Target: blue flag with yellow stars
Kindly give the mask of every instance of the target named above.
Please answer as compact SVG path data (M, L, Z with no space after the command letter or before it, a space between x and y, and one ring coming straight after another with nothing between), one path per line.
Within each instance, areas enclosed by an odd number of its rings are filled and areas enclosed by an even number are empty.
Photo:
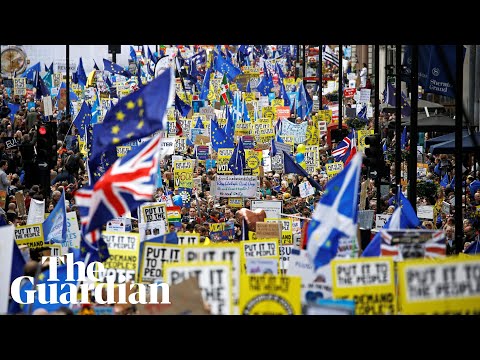
M121 66L106 59L103 59L104 67L104 71L108 71L111 73L122 75L128 78L132 77L132 74L127 70L126 70L122 67Z
M191 107L186 103L182 101L176 93L175 96L175 108L181 113L182 117L186 117L190 111L191 109Z
M233 138L228 138L225 133L223 129L220 127L216 121L212 119L211 122L211 137L212 147L217 153L219 148L234 148Z
M175 80L172 68L169 68L162 73L152 81L140 89L119 100L117 104L107 113L102 123L96 124L95 135L93 139L92 154L90 160L94 160L110 149L116 149L116 147L131 141L140 139L148 136L159 130L166 129L166 113L167 107L173 105L175 93Z
M74 120L74 124L78 130L78 133L82 139L84 137L86 126L90 125L91 117L91 111L90 107L86 101L84 101L80 110Z
M78 66L77 67L77 72L78 83L83 86L86 86L87 81L87 77L85 72L83 64L82 57L80 57Z
M234 65L227 59L226 59L221 56L217 55L215 58L215 64L214 69L226 75L227 78L229 82L233 81L235 77L242 73L243 72Z
M243 170L246 166L245 165L245 153L242 140L241 141L241 137L230 159L228 164L228 168L233 172L233 175L243 175Z

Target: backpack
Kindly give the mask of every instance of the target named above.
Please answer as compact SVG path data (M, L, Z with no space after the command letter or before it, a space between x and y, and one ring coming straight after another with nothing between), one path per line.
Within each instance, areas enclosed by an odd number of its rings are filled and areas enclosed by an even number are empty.
M66 160L65 164L65 168L70 174L74 174L77 173L79 168L78 159L75 154L73 155L69 155Z

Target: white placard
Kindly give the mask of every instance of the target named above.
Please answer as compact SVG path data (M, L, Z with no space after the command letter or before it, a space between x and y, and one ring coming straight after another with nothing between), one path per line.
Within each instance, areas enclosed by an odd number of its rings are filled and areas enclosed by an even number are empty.
M376 226L374 226L378 229L383 228L383 227L388 220L391 216L392 215L382 214L376 214Z
M433 220L434 205L426 205L424 206L418 206L417 209L417 217L420 219L426 219Z
M266 218L281 218L282 208L282 201L280 200L252 200L251 203L251 210L254 211L258 209L260 209L264 210L266 214Z

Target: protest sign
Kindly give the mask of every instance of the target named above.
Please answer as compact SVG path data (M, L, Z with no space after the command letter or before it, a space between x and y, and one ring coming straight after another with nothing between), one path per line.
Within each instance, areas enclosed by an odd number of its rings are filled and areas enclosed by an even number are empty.
M286 245L293 244L292 222L292 220L291 219L279 218L265 218L265 222L269 223L273 223L277 222L282 224L282 239L281 244ZM257 232L257 237L260 238L258 234Z
M399 310L401 314L436 314L440 315L455 314L480 314L480 257L474 256L467 258L448 258L440 260L412 260L398 263L399 297Z
M382 214L376 214L376 223L375 228L378 229L383 228L383 227L391 216L392 215Z
M236 244L222 244L211 246L188 246L183 249L183 262L222 262L229 261L232 265L232 292L234 308L234 313L238 314L238 303L240 287L240 276L242 265L241 259L242 259L240 246Z
M43 227L41 223L35 224L19 226L15 227L15 240L18 246L22 245L26 245L30 248L39 248L44 247L44 240Z
M373 224L373 222L374 210L359 210L358 213L358 224L361 229L371 229Z
M245 241L241 243L242 247L243 259L250 258L267 258L276 259L278 264L279 258L279 252L278 248L279 244L279 239L273 238L271 239L266 239Z
M265 211L267 218L280 218L283 209L281 200L252 200L251 203L251 210L254 211L260 209Z
M77 215L75 211L65 213L67 216L67 230L66 241L62 243L62 247L69 247L73 248L78 249L80 248L80 244L81 236L78 224Z
M181 258L181 247L177 245L158 243L146 241L143 245L140 255L141 259L140 264L140 269L138 278L138 282L163 282L163 264L169 262L178 262Z
M140 236L140 239L142 242L159 236L168 233L168 228L165 221L161 220L156 221L152 221L140 223L138 224Z
M273 259L255 258L246 258L246 275L261 275L265 274L278 275L278 266L277 261Z
M432 205L427 205L423 206L417 206L417 216L420 220L421 219L433 220L434 206Z
M371 258L353 259L336 259L331 262L333 285L333 297L339 299L349 299L354 300L356 304L355 313L358 315L371 315L396 314L396 301L394 277L394 264L392 258L370 257Z
M406 229L398 230L380 229L381 243L381 256L392 256L394 261L402 261L406 259L423 258L441 258L446 256L446 252L445 233L441 230Z
M161 221L167 222L167 215L166 204L162 203L149 203L149 204L141 206L141 222L147 222L158 221L163 220Z
M307 304L314 303L319 299L327 299L332 298L332 281L331 268L330 264L319 268L315 273L313 266L306 250L298 250L292 249L289 259L288 267L285 274L292 276L299 276L301 279L301 300L302 304Z
M256 225L256 236L258 239L275 238L281 238L282 229L280 224L276 222L275 223L261 222L257 222Z
M174 285L179 283L190 277L196 277L202 290L203 300L210 306L212 315L229 315L233 314L231 270L231 262L204 262L188 263L184 262L182 263L172 263L164 265L165 281L170 285Z
M102 237L106 244L107 244L110 256L104 263L105 271L101 276L104 283L109 278L113 278L116 283L122 283L136 280L136 271L138 267L139 244L140 240L139 234L134 233L112 232L106 232L102 232Z
M202 293L196 277L190 277L177 284L170 286L169 290L171 298L176 299L170 304L138 304L136 305L139 315L208 315L209 313L206 309L203 302ZM161 290L158 289L157 299L161 299Z
M241 286L240 301L239 305L240 309L240 314L245 315L301 315L300 287L301 281L300 277L286 276L262 275L241 275Z
M256 192L257 188L257 176L244 176L240 175L230 176L226 176L218 175L216 183L216 196L223 197L255 197Z
M106 231L123 232L130 232L132 229L131 224L131 220L127 218L121 217L119 218L114 218L108 221L106 225Z
M307 121L303 122L300 124L296 124L287 120L283 120L282 122L281 131L284 135L285 134L293 135L294 139L294 143L297 144L304 143L306 140L306 134L308 123Z
M200 235L196 233L191 233L177 232L178 242L179 245L198 245L200 242Z

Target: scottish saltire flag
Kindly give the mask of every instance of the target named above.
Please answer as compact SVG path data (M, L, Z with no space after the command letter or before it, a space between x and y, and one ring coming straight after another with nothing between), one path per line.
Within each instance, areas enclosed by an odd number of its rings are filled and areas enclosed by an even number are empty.
M226 76L230 82L234 80L236 76L237 76L243 72L230 62L230 60L224 58L220 55L217 55L215 58L214 70L218 71Z
M41 70L40 62L37 62L36 64L32 66L27 69L21 74L18 77L22 78L25 77L30 80L33 80L35 72L38 72L38 74Z
M401 148L403 151L406 147L407 143L407 129L405 125L401 135Z
M297 112L297 116L298 116L302 119L303 119L308 115L309 115L313 106L313 101L308 93L305 88L303 82L300 82L300 84L298 94L298 101L296 110Z
M101 109L101 107L99 99L99 95L97 92L96 98L91 107L91 124L97 124L98 122L98 117L100 113Z
M202 85L201 91L199 97L200 100L206 100L209 94L210 80L211 73L212 71L210 66L206 71Z
M168 106L173 105L175 93L175 80L172 67L170 67L145 86L138 90L122 98L118 102L106 115L103 122L96 125L96 135L93 140L92 159L97 158L108 149L113 149L127 142L143 138L159 130L166 129L167 115L166 110Z
M327 45L323 45L322 54L322 61L328 61L332 63L338 67L339 66L339 62L338 55Z
M365 103L361 109L358 114L358 118L367 120L367 106Z
M65 199L65 192L63 191L61 196L53 210L47 218L43 223L44 241L46 244L50 244L61 243L66 240L67 228L66 208Z
M211 119L211 139L212 147L217 153L219 148L234 148L233 138L228 138L225 133L224 131L218 124L215 120Z
M77 73L78 83L83 86L85 86L87 82L87 77L84 68L83 64L82 57L80 57L79 62L76 73Z
M350 156L353 150L356 154L356 147L355 130L353 130L340 142L339 142L336 149L332 151L332 155L337 163L341 161L345 163L345 166L348 158L354 155Z
M85 234L101 228L108 220L118 217L148 201L152 201L156 183L156 176L160 159L160 149L161 133L138 147L128 152L126 156L119 158L93 186L89 185L78 190L75 195L76 203L81 207L88 208L87 215L81 216L82 233Z
M329 263L336 256L339 242L342 238L350 238L356 235L357 231L358 199L358 190L360 182L360 177L362 161L362 156L358 154L353 157L351 162L338 174L327 183L325 193L319 201L316 206L307 230L307 251L315 270Z
M232 171L233 175L243 175L243 168L244 170L246 164L245 161L245 153L242 140L240 138L238 143L233 152L228 164L228 168Z
M395 230L415 228L420 225L420 221L417 216L411 204L401 191L398 194L399 199L396 203L397 207L393 214L383 227L383 229L388 229ZM362 253L361 257L366 257L381 256L381 244L382 242L380 232L377 233Z
M107 71L114 74L118 74L126 77L129 78L133 76L130 72L119 65L108 60L107 59L103 59L104 67L104 71Z
M82 139L84 137L85 133L86 126L90 125L91 118L92 116L90 107L86 101L84 101L81 107L79 112L75 118L73 122L77 129L78 129L78 133Z

